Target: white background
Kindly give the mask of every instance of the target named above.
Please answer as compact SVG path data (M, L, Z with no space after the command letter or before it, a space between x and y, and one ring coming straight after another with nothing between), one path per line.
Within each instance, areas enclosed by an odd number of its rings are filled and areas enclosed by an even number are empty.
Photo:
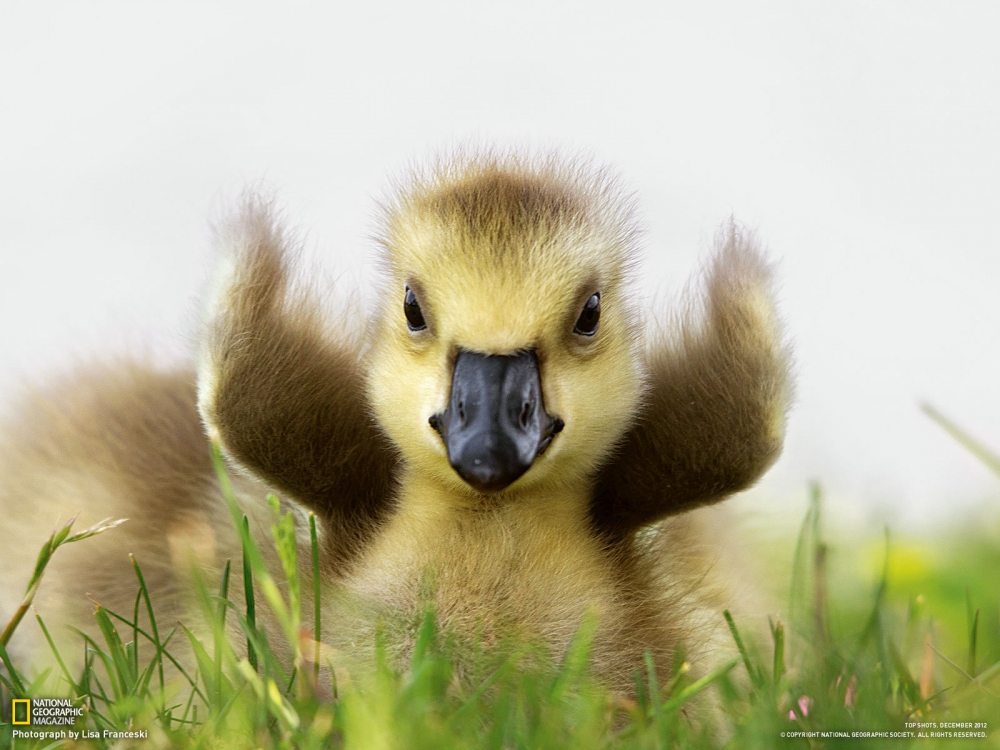
M1000 181L1000 19L995 3L907 2L778 3L370 3L360 4L2 3L0 17L0 387L9 401L15 384L69 368L75 360L138 348L168 359L185 356L211 261L209 222L245 185L262 179L277 191L317 257L344 289L369 286L373 203L394 175L442 150L468 142L587 153L617 168L639 198L647 230L646 287L652 303L667 305L697 267L717 226L731 215L759 230L779 264L782 309L797 352L798 392L784 456L752 496L794 519L802 514L807 480L823 482L835 519L929 528L943 519L998 507L1000 483L917 409L919 400L929 401L1000 450L1000 234L996 228Z

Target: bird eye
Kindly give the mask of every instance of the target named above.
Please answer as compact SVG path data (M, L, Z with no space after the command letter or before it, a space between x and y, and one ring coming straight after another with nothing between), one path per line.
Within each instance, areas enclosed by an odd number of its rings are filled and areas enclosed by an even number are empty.
M601 312L600 305L600 293L595 293L586 302L572 332L586 336L593 336L597 330Z
M408 329L411 331L420 331L426 329L427 325L414 292L407 286L405 289L404 306L404 312L407 322Z

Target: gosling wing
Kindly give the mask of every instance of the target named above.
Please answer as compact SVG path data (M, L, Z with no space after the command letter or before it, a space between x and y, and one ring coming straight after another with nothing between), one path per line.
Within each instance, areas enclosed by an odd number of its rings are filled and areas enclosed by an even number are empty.
M205 332L198 376L199 409L211 436L218 441L227 456L270 485L312 509L325 520L336 547L343 555L349 553L390 506L397 458L389 442L370 414L365 389L360 325L351 325L346 313L335 327L327 318L315 290L295 276L298 251L278 223L272 206L262 198L248 197L239 214L220 231L220 266Z
M782 336L773 301L771 270L752 236L731 222L718 233L703 298L704 321L696 320L690 308L681 315L679 324L657 333L647 351L648 387L634 424L608 464L600 471L591 510L597 529L612 536L623 535L666 516L716 502L753 484L777 458L782 447L785 415L791 391L788 350Z

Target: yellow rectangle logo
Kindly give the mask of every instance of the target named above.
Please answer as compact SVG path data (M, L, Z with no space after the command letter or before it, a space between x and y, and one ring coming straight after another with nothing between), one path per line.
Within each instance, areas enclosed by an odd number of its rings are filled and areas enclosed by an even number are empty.
M12 724L17 725L31 725L31 703L30 699L14 699L11 706Z

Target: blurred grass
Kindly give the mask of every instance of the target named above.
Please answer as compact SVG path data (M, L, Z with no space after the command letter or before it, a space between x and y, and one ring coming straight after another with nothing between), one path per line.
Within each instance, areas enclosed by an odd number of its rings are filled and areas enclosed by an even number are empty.
M692 676L679 651L671 675L657 675L650 658L636 673L635 696L611 696L588 673L588 654L596 623L585 618L568 653L554 669L531 668L527 645L469 685L455 679L454 655L431 610L423 613L411 660L404 668L395 668L380 643L373 673L351 675L330 665L332 649L311 638L321 627L320 608L303 613L294 528L274 499L274 543L282 567L280 587L252 538L217 454L220 482L244 545L243 560L230 561L219 581L200 581L198 588L210 626L207 633L157 624L139 564L134 562L137 593L132 613L95 612L101 639L84 636L87 657L81 674L71 675L39 615L35 615L56 656L58 671L25 675L10 660L4 647L26 613L49 560L60 546L102 532L100 527L71 535L72 522L55 533L42 550L22 607L0 637L0 704L8 723L11 698L69 696L85 711L74 730L147 730L150 738L133 742L99 738L69 743L47 739L13 739L15 748L93 747L428 748L635 748L909 747L1000 747L1000 527L978 522L930 540L883 538L829 541L824 537L821 491L815 486L800 532L773 576L787 582L787 605L770 621L765 642L753 642L725 611L718 618L730 631L737 657L707 676ZM919 732L910 722L984 722L986 739L896 739L830 736L838 732ZM281 649L256 626L260 606L270 607L281 626ZM186 672L178 655L182 642L194 655L192 670ZM12 747L12 725L0 724L0 747ZM241 585L247 604L237 609L228 596ZM707 695L717 710L701 715L698 702ZM313 519L311 570L319 563ZM148 613L150 628L138 627L140 610ZM275 649L292 654L288 663L275 658ZM239 638L233 639L226 623L238 625Z

